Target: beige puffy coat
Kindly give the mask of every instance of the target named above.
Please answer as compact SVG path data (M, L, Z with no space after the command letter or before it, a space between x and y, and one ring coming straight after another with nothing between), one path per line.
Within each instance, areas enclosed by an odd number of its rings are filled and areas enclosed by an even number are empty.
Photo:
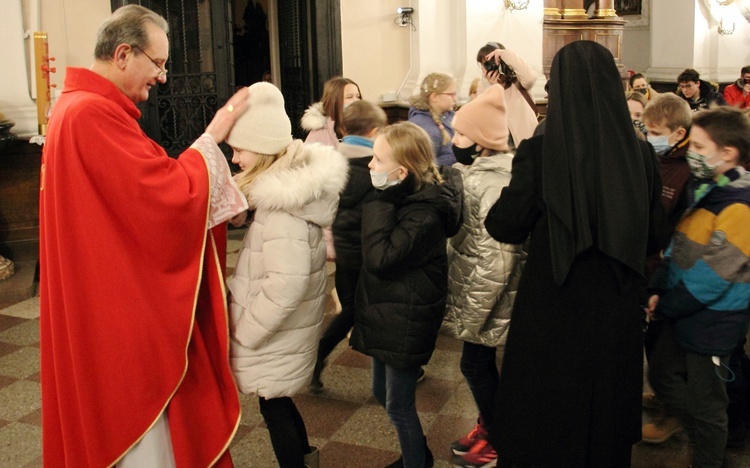
M318 144L305 146L297 139L285 154L254 180L250 188L249 204L255 207L255 212L242 246L234 275L227 283L231 293L230 322L232 343L230 360L239 389L244 393L254 393L266 398L292 396L309 383L315 363L325 300L326 272L326 254L322 228L331 225L338 207L339 194L346 182L348 167L346 159L332 148Z
M464 203L463 224L458 234L450 239L448 251L449 261L448 296L445 316L441 331L461 340L492 347L504 344L510 321L512 308L526 256L521 245L504 244L493 239L483 225L488 212L497 200L503 188L509 184L511 175L512 154L497 154L492 156L478 157L470 167L458 164L453 166L462 171L464 188Z

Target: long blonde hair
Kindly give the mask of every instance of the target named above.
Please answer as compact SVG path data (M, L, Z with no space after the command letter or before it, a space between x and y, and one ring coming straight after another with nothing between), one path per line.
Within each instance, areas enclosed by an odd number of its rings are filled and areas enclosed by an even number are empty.
M413 123L404 121L388 126L381 130L379 137L383 137L391 148L394 160L398 164L407 168L414 179L414 187L416 191L426 185L439 184L443 181L435 162L434 146L428 134L421 128Z
M456 85L455 80L450 76L445 73L434 72L427 75L423 80L421 85L419 94L415 95L410 98L411 105L420 110L429 111L433 120L440 130L443 137L442 145L448 144L451 140L451 136L444 127L442 120L442 115L435 112L430 105L429 98L432 94L436 94L443 93L451 87Z
M256 162L252 167L245 170L237 177L236 182L243 193L249 200L251 191L252 183L259 175L269 168L286 152L286 148L281 153L274 155L255 153L258 157Z

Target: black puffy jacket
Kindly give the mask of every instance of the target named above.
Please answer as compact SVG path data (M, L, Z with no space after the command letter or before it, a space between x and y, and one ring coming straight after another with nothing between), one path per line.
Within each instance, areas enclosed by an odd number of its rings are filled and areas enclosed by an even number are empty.
M356 294L356 320L350 343L354 349L371 356L391 366L402 369L426 364L432 355L440 326L445 313L448 268L446 251L448 238L457 233L462 221L463 189L460 173L452 167L440 166L443 184L426 186L414 193L408 177L403 183L380 192L363 206L362 233L363 264Z
M346 187L340 195L339 206L333 225L333 234L336 253L336 264L347 269L358 270L362 264L361 234L362 208L366 200L374 193L368 165L372 157L371 153L369 156L349 159L349 177Z

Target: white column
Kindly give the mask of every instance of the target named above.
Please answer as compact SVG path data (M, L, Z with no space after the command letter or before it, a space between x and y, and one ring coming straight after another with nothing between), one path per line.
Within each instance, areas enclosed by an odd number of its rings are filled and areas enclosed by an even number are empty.
M410 28L409 47L411 68L404 80L399 91L399 101L406 102L410 96L416 93L423 78L431 72L442 72L455 77L460 84L465 71L466 35L466 0L415 0L410 3L415 10L412 16L414 28Z
M690 3L680 0L660 0L651 2L651 65L647 71L648 78L660 81L676 81L677 76L686 68L693 68L701 74L701 78L711 81L732 81L738 77L740 68L750 61L748 32L750 27L733 5L726 7L711 7L707 0L695 0ZM735 30L732 35L719 35L717 28L719 14L726 14L729 19L734 18Z
M4 83L0 88L0 110L5 116L17 124L10 130L20 136L34 135L38 133L37 124L36 103L31 99L27 69L27 63L25 54L23 20L21 5L21 0L4 0L0 5L0 58L0 83Z

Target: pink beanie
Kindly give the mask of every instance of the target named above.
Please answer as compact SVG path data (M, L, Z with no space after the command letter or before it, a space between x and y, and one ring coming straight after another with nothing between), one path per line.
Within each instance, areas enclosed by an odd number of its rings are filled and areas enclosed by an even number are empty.
M486 89L473 100L462 106L455 114L452 125L454 129L468 137L469 139L483 147L497 151L507 150L509 133L506 115L504 89L498 83Z

